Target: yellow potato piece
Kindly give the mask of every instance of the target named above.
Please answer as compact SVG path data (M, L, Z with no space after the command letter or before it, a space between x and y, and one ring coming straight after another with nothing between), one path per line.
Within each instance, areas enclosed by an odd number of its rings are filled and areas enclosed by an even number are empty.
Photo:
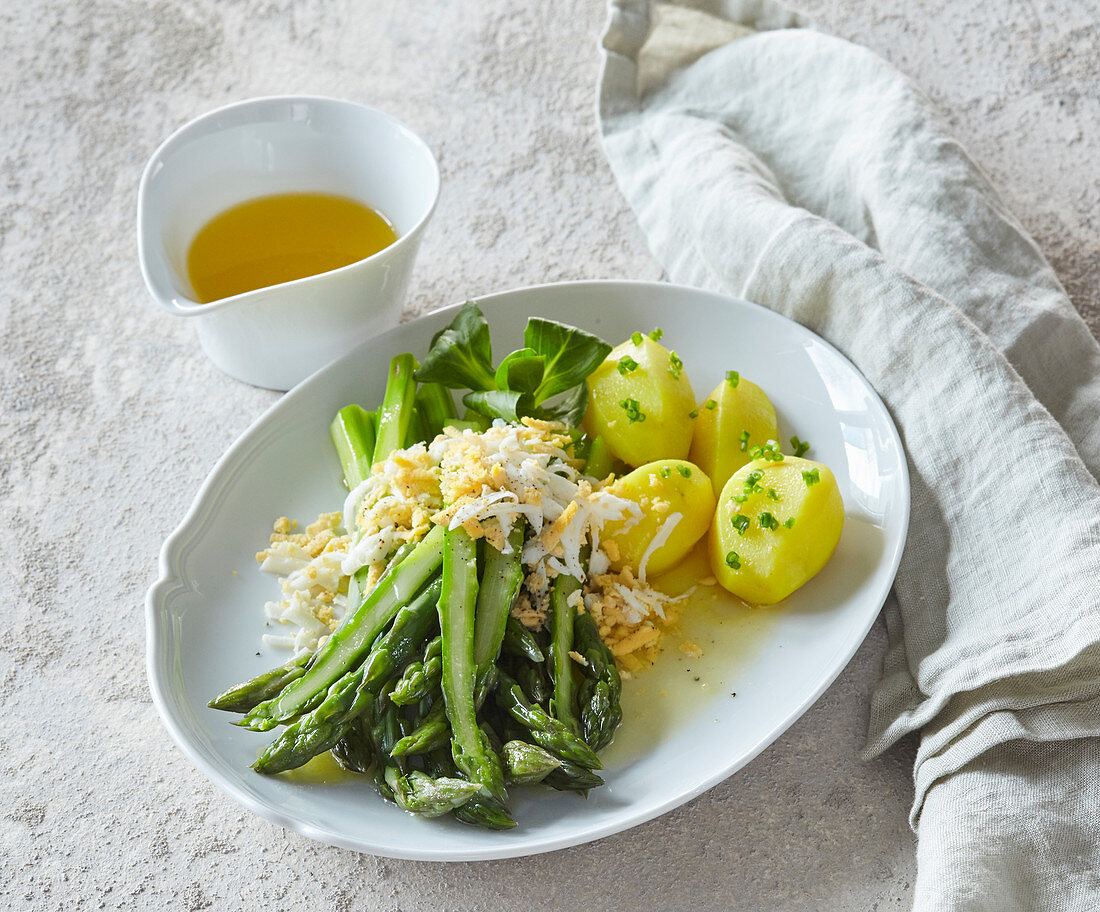
M818 573L832 555L840 538L844 517L844 507L834 475L825 465L787 455L781 463L756 459L735 472L722 489L708 539L711 568L720 585L750 604L771 605L785 598ZM734 497L747 497L741 504Z
M588 378L588 409L583 424L590 435L600 434L613 456L632 466L641 466L658 459L685 459L690 448L693 423L690 414L694 408L694 395L685 370L666 348L646 335L638 334L639 342L628 340L614 349L608 357Z
M753 446L764 445L770 440L779 440L775 410L767 396L760 387L741 377L735 386L727 380L723 380L698 409L689 458L709 475L716 490L721 490L731 475L752 459L748 452ZM714 402L714 408L707 408L708 402ZM749 433L747 440L743 439L743 432Z
M642 560L654 539L673 515L681 515L664 542L652 550L645 567L647 577L659 575L679 563L706 534L714 514L715 496L709 478L696 466L682 460L661 460L643 466L613 482L609 489L614 494L638 503L643 512L642 518L634 524L612 522L605 524L603 540L612 544L606 549L616 572L629 565L636 574Z

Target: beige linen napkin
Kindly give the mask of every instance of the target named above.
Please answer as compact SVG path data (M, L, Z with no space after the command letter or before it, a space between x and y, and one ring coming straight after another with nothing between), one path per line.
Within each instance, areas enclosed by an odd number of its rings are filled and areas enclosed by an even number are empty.
M868 755L879 753L908 732L921 731L912 822L920 834L917 910L1100 910L1100 792L1096 783L1100 707L1100 350L1038 249L1003 204L981 170L937 122L926 99L889 65L868 51L815 30L810 21L767 0L612 0L598 106L605 148L616 177L671 279L744 297L785 314L824 336L852 359L883 397L902 432L912 480L912 515L908 542L893 594L884 608L891 643L871 709Z

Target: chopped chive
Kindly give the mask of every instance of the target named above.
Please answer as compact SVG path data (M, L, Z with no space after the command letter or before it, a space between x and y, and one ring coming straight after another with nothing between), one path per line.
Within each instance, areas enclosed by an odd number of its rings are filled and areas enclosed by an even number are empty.
M742 430L739 438L740 440L740 448L743 452L747 450L747 447L750 436L750 433L746 430Z
M748 453L752 459L757 459L762 458L768 461L775 462L781 462L784 458L783 454L779 451L778 445L774 440L769 440L766 444L754 446L748 449Z
M736 552L731 550L725 555L725 562L731 569L740 569L741 565L739 556Z
M716 408L717 404L716 400L712 399L707 399L704 404L704 407L709 410L712 410Z
M682 464L677 466L679 472L682 477L687 478L691 477L692 472L690 467Z
M802 472L802 476L805 482L808 487L820 482L819 469L816 467L811 470Z
M639 365L638 362L628 355L620 359L617 364L618 371L621 375L625 375L637 369Z
M641 346L643 339L642 332L635 331L631 336L632 343L636 346Z
M765 512L759 515L759 522L761 527L772 530L778 528L779 524L773 515L769 512Z
M749 517L741 514L735 514L731 519L731 523L739 535L743 535L750 525Z
M795 517L791 517L786 520L783 524L788 530L794 527L795 521Z
M766 493L769 498L775 501L779 501L780 499L778 492L773 488L768 488Z
M659 469L659 473L662 478L669 478L671 473L669 466L663 466Z
M732 499L734 503L740 504L746 502L748 498L748 494L741 494L737 495L733 495Z
M698 417L699 413L698 409L693 409L689 414L689 418L694 419Z
M649 337L654 341L659 341L663 336L663 330L659 327L657 327L649 333Z
M683 363L675 351L670 351L669 358L669 365L668 369L671 375L675 378L679 378L680 375L683 368Z
M810 444L805 441L801 441L797 436L790 437L790 443L794 451L793 455L796 457L802 457L810 448Z
M728 371L726 374L726 379L730 386L734 388L738 386L740 377L738 371Z
M640 404L636 399L628 398L619 403L621 407L625 410L630 423L644 421L646 416L640 409Z

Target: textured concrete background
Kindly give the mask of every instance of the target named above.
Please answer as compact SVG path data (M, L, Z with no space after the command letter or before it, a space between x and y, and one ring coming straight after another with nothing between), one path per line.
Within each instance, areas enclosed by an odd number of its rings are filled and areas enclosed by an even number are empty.
M144 673L143 594L155 576L157 552L219 454L275 397L220 375L200 353L191 327L149 308L136 264L133 218L140 168L158 141L187 119L227 101L264 93L315 92L365 101L403 118L426 137L441 159L445 190L421 254L409 310L422 311L473 294L561 278L661 276L610 177L596 141L592 100L604 12L600 0L527 3L519 0L147 2L136 0L5 0L0 10L0 508L12 531L0 547L0 906L15 909L486 910L528 908L755 910L883 910L909 907L914 846L906 825L913 745L903 745L875 763L859 762L868 694L879 669L884 636L878 628L824 698L770 750L734 778L673 814L597 844L523 860L449 866L382 860L312 843L242 811L193 770L164 732L150 703ZM927 91L1046 252L1095 332L1100 328L1100 41L1094 4L1072 0L805 0L801 7L828 29L883 53Z

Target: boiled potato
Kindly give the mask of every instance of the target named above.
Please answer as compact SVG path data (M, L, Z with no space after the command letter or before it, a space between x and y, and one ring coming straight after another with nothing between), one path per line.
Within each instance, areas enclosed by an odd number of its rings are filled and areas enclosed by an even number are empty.
M639 504L644 515L633 526L626 522L610 522L604 526L603 541L613 543L608 550L615 571L629 565L636 574L647 550L670 517L678 513L682 517L674 525L666 541L653 550L646 564L646 577L661 574L681 561L707 532L715 509L715 496L709 479L699 468L685 461L669 459L649 463L618 479L609 486L610 492Z
M762 459L752 461L733 474L721 491L708 542L712 572L722 586L750 604L771 605L788 596L820 571L834 551L839 540L844 518L844 508L835 478L827 466L805 459L788 456L778 463Z
M650 336L636 333L632 338L615 348L608 357L588 378L588 408L584 422L588 433L601 435L614 456L631 466L640 466L658 459L683 459L687 457L691 442L694 395L681 362Z
M748 451L754 446L763 446L770 440L778 440L778 431L775 411L769 399L759 386L743 378L738 378L735 383L724 379L699 408L695 424L689 458L709 475L716 490L721 490L731 475L752 459Z

